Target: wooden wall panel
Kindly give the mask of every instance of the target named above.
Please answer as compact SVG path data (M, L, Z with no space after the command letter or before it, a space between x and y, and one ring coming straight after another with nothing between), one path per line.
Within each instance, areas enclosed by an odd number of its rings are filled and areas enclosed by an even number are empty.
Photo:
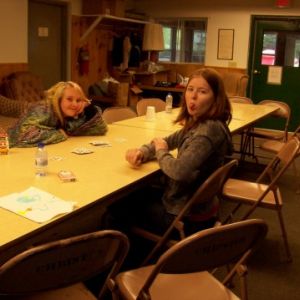
M71 80L75 81L81 85L86 93L90 85L104 78L108 71L108 53L110 42L111 44L112 33L111 31L97 28L92 31L82 45L79 43L80 38L88 27L88 23L86 19L75 16L72 17L71 58ZM80 48L81 47L88 49L89 55L89 70L87 74L80 74L78 59Z
M174 82L176 81L176 75L179 74L185 77L188 77L191 73L200 68L204 67L204 65L203 64L189 63L181 63L183 64L177 63L163 63L166 69L171 70L171 72L169 72L169 76L168 80ZM213 68L222 74L224 74L230 72L234 72L243 74L247 74L247 70L245 69L231 68L222 67L210 66ZM205 66L208 67L210 67L209 66Z

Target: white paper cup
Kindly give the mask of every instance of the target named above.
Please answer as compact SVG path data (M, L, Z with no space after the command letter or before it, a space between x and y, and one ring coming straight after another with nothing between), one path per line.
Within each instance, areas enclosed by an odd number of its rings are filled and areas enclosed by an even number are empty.
M155 107L153 106L147 106L146 116L146 120L149 121L154 121L155 119Z

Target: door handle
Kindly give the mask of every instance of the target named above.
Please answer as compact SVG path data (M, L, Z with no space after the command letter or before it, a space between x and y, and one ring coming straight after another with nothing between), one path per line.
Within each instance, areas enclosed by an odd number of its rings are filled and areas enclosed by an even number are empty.
M261 74L261 72L257 70L255 70L254 69L253 74L258 74L256 75Z

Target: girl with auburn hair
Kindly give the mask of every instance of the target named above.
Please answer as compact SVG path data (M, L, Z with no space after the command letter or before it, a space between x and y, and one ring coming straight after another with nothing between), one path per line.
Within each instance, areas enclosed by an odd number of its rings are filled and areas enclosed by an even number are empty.
M126 226L126 222L131 225L136 225L160 234L166 230L175 217L201 184L219 167L224 163L225 156L232 153L231 135L227 125L231 119L231 106L225 91L222 79L218 72L210 68L203 68L193 73L190 77L186 88L184 92L180 112L175 122L183 124L183 128L164 138L156 137L150 143L134 149L129 149L126 154L126 160L135 168L150 160L157 159L165 180L160 188L149 187L128 195L127 199L110 207L104 219L106 226L118 227L121 231ZM217 218L219 205L218 199L211 199L198 208L196 220L193 212L193 221L188 218L185 224L186 232L191 233L213 226ZM177 148L177 157L170 152Z

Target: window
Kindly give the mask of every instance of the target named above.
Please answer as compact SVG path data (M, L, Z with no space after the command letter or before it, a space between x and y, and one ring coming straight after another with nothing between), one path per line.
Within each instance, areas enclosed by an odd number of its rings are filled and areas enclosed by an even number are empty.
M169 20L163 19L165 20L156 20L163 25L164 38L165 50L159 53L159 61L176 62L191 62L204 63L205 56L206 36L206 27L207 21L206 19L190 20L186 19L182 20Z
M300 49L300 33L296 32L280 31L275 32L265 31L263 39L263 46L261 58L261 65L277 65L295 67L299 67Z
M275 65L276 51L277 37L277 33L269 32L265 32L263 38L263 47L261 59L261 64L264 65Z

